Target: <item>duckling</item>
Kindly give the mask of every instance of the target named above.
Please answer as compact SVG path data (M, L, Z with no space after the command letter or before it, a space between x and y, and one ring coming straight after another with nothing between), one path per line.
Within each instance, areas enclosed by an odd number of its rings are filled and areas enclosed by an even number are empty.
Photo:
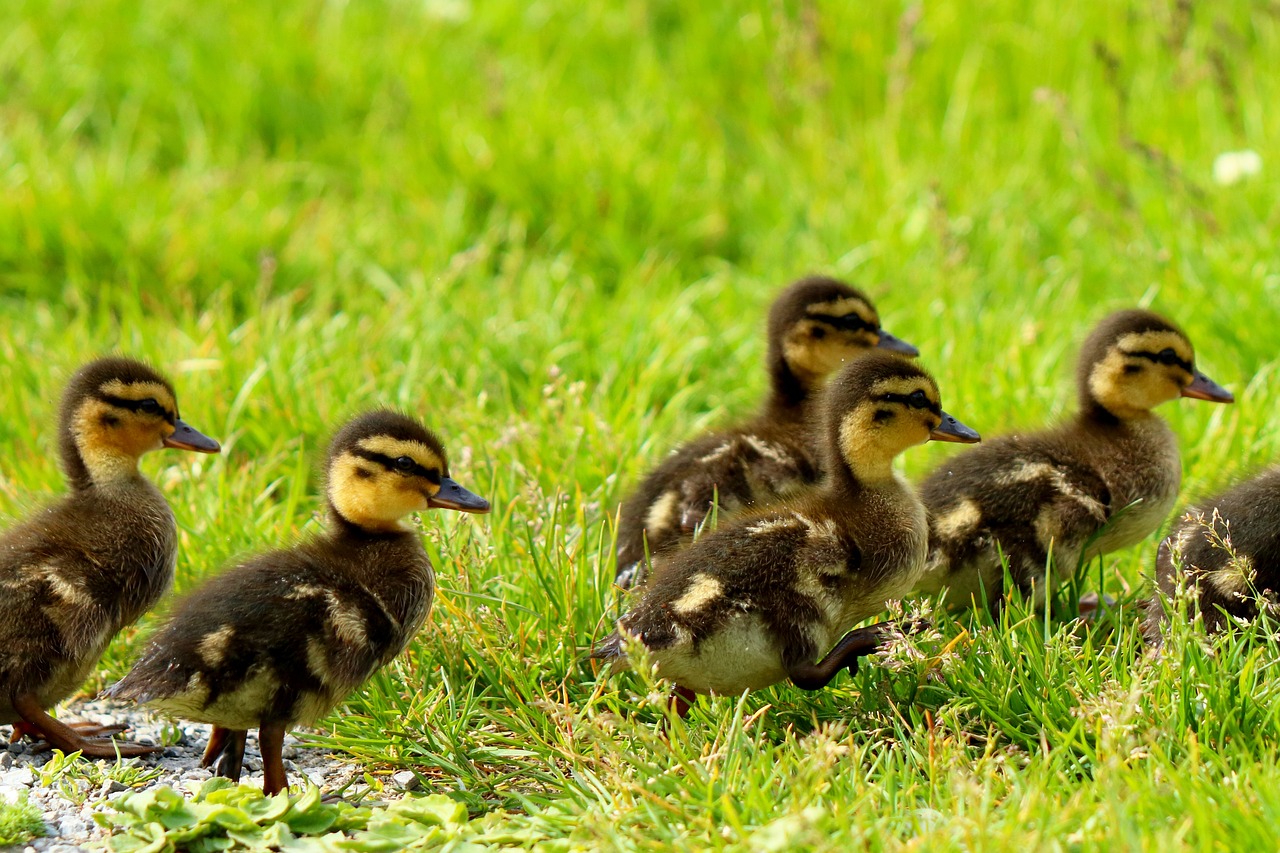
M617 586L628 589L644 577L646 556L674 549L705 520L714 505L721 515L772 503L784 495L819 480L818 451L810 437L808 421L816 391L843 362L874 347L912 357L918 355L916 348L883 330L874 305L865 294L839 280L815 275L793 283L776 298L769 313L767 365L772 388L758 416L743 424L703 436L674 451L647 476L620 509L617 545Z
M928 551L925 509L909 485L892 470L893 459L905 449L932 439L975 443L979 435L942 411L936 382L913 362L889 354L871 353L854 360L833 379L826 393L821 428L826 474L820 486L771 507L740 515L659 563L650 580L635 592L635 605L618 621L616 631L596 646L593 657L625 665L630 641L644 645L661 676L677 684L677 709L683 711L692 693L735 694L760 689L787 679L803 689L817 690L875 646L875 634L850 629L914 587Z
M247 730L256 727L263 760L265 793L275 794L288 785L280 753L287 730L315 722L405 648L428 616L434 596L434 571L417 533L401 519L432 507L486 514L490 504L453 481L442 441L413 418L387 409L358 415L335 435L328 454L326 494L330 525L326 531L291 548L264 553L218 575L185 598L149 642L141 658L107 695L147 705L168 715L213 725L203 764L236 781L240 777Z
M1003 591L1002 554L1007 560L1013 584L1042 607L1050 587L1072 576L1081 562L1137 543L1154 531L1171 510L1180 486L1181 469L1177 440L1166 422L1151 411L1158 405L1178 397L1230 403L1233 395L1195 368L1192 344L1177 326L1149 310L1124 310L1106 317L1087 338L1078 361L1079 412L1067 422L1047 431L1003 436L942 463L922 484L921 495L930 515L930 558L917 593L934 593L948 588L950 603L962 606L986 594L991 607L999 609ZM1046 570L1052 556L1053 572Z
M13 725L13 740L27 734L67 753L78 751L92 757L147 754L156 748L108 739L123 728L63 723L46 712L80 687L115 635L150 609L172 584L177 548L176 521L160 490L137 470L141 456L163 447L217 454L220 445L180 420L173 386L151 367L131 359L108 356L85 365L72 378L63 395L59 420L59 451L71 494L0 536L0 585L4 601L4 618L0 620L0 723Z
M1272 597L1280 587L1280 467L1274 467L1189 511L1159 547L1156 564L1157 591L1149 602L1146 635L1149 642L1158 645L1167 614L1161 597L1174 597L1182 577L1188 588L1196 590L1196 601L1207 629L1215 633L1228 625L1228 615L1250 620L1258 616L1257 596Z

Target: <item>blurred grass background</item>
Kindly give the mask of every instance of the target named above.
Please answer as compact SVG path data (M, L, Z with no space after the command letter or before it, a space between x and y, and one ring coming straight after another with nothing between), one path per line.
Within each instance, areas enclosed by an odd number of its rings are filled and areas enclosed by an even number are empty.
M463 799L492 826L550 844L650 848L683 841L748 849L886 847L1238 846L1269 835L1279 812L1273 647L1231 640L1205 649L1189 632L1181 652L1154 663L1137 655L1132 607L1088 633L1014 612L1002 630L979 617L945 620L937 651L898 670L871 667L817 696L786 688L704 704L670 739L656 735L649 687L630 676L598 683L577 657L612 620L611 514L630 483L678 440L751 408L763 390L763 312L780 286L809 271L845 276L875 296L888 328L919 346L952 412L987 435L1044 422L1071 409L1074 349L1092 324L1112 308L1146 304L1183 324L1197 345L1200 366L1239 395L1233 408L1180 401L1163 409L1183 441L1188 500L1276 459L1280 310L1279 191L1280 3L1237 0L981 4L750 2L705 7L662 0L578 4L451 0L291 0L265 4L180 0L9 0L0 11L0 515L18 517L59 487L52 418L63 380L87 358L113 349L148 358L174 377L186 420L226 442L218 459L155 455L146 464L170 495L183 529L179 590L242 553L290 540L316 523L316 460L330 431L358 409L390 403L420 414L448 438L456 479L495 501L487 519L429 516L424 526L445 590L420 641L325 727L331 744L370 761L421 768L433 786ZM1155 538L1096 567L1085 582L1132 603L1153 557ZM1257 151L1263 171L1231 185L1213 180L1215 159L1236 149ZM103 662L100 683L120 675L151 621L121 637ZM926 447L904 461L910 475L927 470L949 449Z

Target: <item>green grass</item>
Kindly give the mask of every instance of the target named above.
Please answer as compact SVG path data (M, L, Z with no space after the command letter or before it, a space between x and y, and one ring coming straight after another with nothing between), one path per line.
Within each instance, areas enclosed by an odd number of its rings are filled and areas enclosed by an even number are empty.
M1091 567L1084 582L1126 602L1117 617L1087 631L1012 608L998 628L982 617L943 618L922 659L870 667L817 695L786 688L705 703L663 735L657 688L631 675L598 682L579 659L617 613L609 584L613 512L628 487L675 442L751 408L762 391L762 312L781 285L811 270L843 275L873 293L891 330L920 346L951 412L987 435L1054 419L1071 407L1074 347L1111 308L1146 304L1183 323L1198 347L1200 366L1239 395L1233 408L1182 401L1162 409L1183 441L1186 499L1197 498L1278 457L1280 396L1279 115L1280 8L1274 3L1109 2L948 4L607 2L590 4L451 0L243 3L182 0L11 0L0 7L0 516L17 517L60 487L51 422L63 380L90 356L116 349L153 360L175 378L186 420L226 442L217 459L157 453L145 465L170 496L183 531L178 588L187 589L236 555L292 539L316 523L316 459L330 430L360 408L390 403L420 414L447 438L457 480L494 501L491 517L431 513L424 526L443 589L430 625L407 653L321 727L328 742L374 764L413 767L488 824L583 845L651 850L677 843L745 849L823 848L1270 847L1280 808L1275 644L1231 638L1206 647L1185 624L1161 660L1140 655L1135 624L1157 538ZM1233 187L1212 182L1214 157L1244 147L1260 152L1264 172ZM123 673L155 616L115 642L90 690ZM911 476L929 470L949 449L926 446L904 460Z

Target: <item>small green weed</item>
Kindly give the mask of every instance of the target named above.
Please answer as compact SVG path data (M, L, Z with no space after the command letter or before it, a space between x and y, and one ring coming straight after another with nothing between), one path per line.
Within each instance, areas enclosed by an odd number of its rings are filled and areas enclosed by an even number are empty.
M0 847L20 844L33 838L45 835L45 825L39 808L29 801L27 793L23 790L15 803L0 800Z
M56 787L62 797L79 805L87 801L109 781L117 782L129 788L140 788L162 775L162 769L144 767L134 759L122 759L111 765L81 759L81 752L65 754L59 750L54 750L52 759L38 770L41 784L46 787Z
M465 806L443 795L402 799L384 807L358 807L344 802L322 803L319 789L312 786L302 793L267 796L254 787L235 785L227 779L215 778L205 782L190 800L168 786L123 796L114 805L114 811L94 816L99 824L113 832L105 847L118 853L181 851L198 852L232 850L328 851L345 850L375 853L414 849L433 849L448 844L451 850L466 850L472 846L465 837L472 834L483 842L490 832L489 843L511 843L525 836L481 823L469 827Z

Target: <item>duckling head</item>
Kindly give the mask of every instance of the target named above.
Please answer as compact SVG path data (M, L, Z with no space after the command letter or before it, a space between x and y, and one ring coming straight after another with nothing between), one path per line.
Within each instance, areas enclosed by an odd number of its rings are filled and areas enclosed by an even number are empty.
M491 509L488 501L470 492L451 479L445 450L439 438L413 418L391 410L377 410L360 415L349 422L337 433L330 446L327 470L327 495L332 514L343 522L370 532L393 532L405 530L400 520L410 514L432 508L442 508L474 513L487 513Z
M919 355L916 348L882 329L879 316L871 300L860 291L836 279L814 275L793 283L774 301L769 318L769 364L775 390L791 403L798 402L821 385L841 364L866 351L877 348L911 357Z
M63 395L60 419L60 446L65 473L75 488L107 484L136 474L138 461L145 453L165 447L208 453L219 453L220 445L179 419L176 397L171 384L155 370L136 360L120 357L107 357L88 363L73 376Z
M825 397L825 424L829 449L828 470L835 471L847 467L858 481L870 483L892 477L892 460L909 447L932 440L974 443L981 439L978 434L942 410L938 388L933 378L915 363L887 353L868 353L849 364L830 382Z
M1079 359L1078 376L1082 409L1111 421L1141 417L1160 404L1181 396L1218 402L1233 402L1234 396L1195 367L1193 345L1179 327L1153 312L1135 309L1116 312L1102 321L1085 342Z

